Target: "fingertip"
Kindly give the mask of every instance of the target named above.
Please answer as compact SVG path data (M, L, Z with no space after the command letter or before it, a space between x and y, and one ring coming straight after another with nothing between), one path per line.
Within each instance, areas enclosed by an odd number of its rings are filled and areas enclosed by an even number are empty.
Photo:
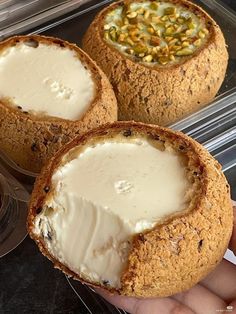
M136 305L137 301L138 300L134 297L128 297L119 295L117 292L113 292L106 290L102 288L97 288L95 289L96 293L97 293L107 301L117 307L123 309L128 312L132 313Z
M94 291L98 294L105 297L112 297L119 294L115 293L117 292L112 292L108 290L101 287L98 287L94 288Z

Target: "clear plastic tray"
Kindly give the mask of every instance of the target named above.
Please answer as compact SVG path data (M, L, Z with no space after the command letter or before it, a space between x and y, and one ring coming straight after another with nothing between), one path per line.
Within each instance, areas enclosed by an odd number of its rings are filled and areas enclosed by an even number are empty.
M42 24L50 21L74 10L79 8L83 4L90 1L88 0L20 0L22 1L14 0L4 0L0 2L0 39L4 39L4 38L14 34L18 34L27 31L32 28Z
M230 58L226 76L223 84L215 100L205 108L200 111L173 125L171 127L177 130L181 130L194 138L204 145L219 161L222 165L224 171L231 169L236 163L236 35L236 15L218 0L196 0L195 2L201 6L217 21L225 35ZM6 0L0 2L0 38L4 38L14 34L27 33L40 33L61 38L76 43L80 45L84 33L97 12L105 5L112 2L111 0L99 1L20 1ZM37 174L25 170L20 168L6 156L0 152L0 173L5 174L5 179L0 176L0 195L5 193L7 197L15 203L10 226L15 226L10 231L11 238L18 241L8 242L12 249L23 239L26 234L25 226L26 214L26 205L29 195L24 188L13 178L15 177L26 185L29 191L30 190ZM69 283L84 305L87 313L126 313L115 308L100 299L91 289L80 283L68 278ZM9 5L18 6L17 10L6 13L9 9ZM21 194L14 190L14 184L20 190ZM6 253L9 248L5 250L2 254L0 247L0 256ZM21 236L16 236L18 230ZM1 236L1 222L0 224L0 238ZM26 6L20 8L21 4ZM23 211L18 209L23 207ZM36 8L39 5L37 10L33 12Z
M27 205L29 198L29 194L23 186L12 176L8 173L4 167L0 163L0 258L12 250L23 241L27 234L26 225L27 209Z

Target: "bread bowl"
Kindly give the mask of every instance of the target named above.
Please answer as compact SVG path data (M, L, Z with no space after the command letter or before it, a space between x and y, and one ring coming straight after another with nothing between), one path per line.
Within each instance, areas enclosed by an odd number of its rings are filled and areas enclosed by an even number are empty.
M10 38L0 43L0 149L22 168L35 172L39 172L43 164L63 145L75 136L100 125L117 120L117 105L113 90L105 75L91 59L79 48L75 45L59 39L34 35L20 36Z
M151 1L135 0L115 1L99 13L89 27L83 39L83 48L97 63L107 75L114 88L118 103L118 120L132 120L163 125L168 125L199 109L208 103L214 98L224 79L228 60L228 55L224 38L220 28L212 18L198 6L186 0Z
M94 286L100 287L121 295L142 297L167 296L188 289L209 273L221 260L227 247L232 232L233 216L228 184L217 161L199 144L185 135L162 127L132 122L118 122L102 126L75 139L58 152L43 169L36 181L29 206L28 223L29 234L37 244L42 253L52 261L54 266L73 278Z

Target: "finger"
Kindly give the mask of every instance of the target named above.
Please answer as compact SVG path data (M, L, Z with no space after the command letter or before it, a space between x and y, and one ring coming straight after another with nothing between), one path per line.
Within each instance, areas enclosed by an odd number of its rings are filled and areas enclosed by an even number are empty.
M148 298L144 299L132 297L126 297L118 295L113 295L101 289L96 289L96 292L109 302L114 305L132 314L168 314L172 313L191 314L195 314L191 309L185 306L179 302L173 299L167 298Z
M232 314L236 314L236 300L232 301L227 307L228 313Z
M226 307L226 303L219 297L210 291L206 288L200 285L197 285L185 292L177 294L178 295L173 296L174 299L180 302L186 306L191 308L194 312L194 313L199 314L205 313L210 314L216 313L219 311L225 310Z
M234 224L233 231L231 239L229 246L229 247L234 253L236 256L236 203L234 200L233 202L234 218Z
M216 269L207 276L201 283L204 287L208 288L209 290L217 295L224 300L229 301L233 300L236 296L236 266L226 260L223 260L216 268Z

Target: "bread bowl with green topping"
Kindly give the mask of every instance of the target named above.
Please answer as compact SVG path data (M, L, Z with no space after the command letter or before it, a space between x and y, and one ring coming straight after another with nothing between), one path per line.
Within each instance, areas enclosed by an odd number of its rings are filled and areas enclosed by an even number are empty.
M97 63L107 75L114 89L118 102L118 116L120 120L133 120L164 125L168 125L203 107L215 97L224 79L228 60L228 55L223 34L214 20L200 7L186 0L147 1L143 0L128 0L126 1L117 1L104 9L97 15L89 27L83 39L83 48Z
M233 215L229 187L219 164L201 145L184 134L162 127L132 122L117 122L112 124L105 125L91 131L69 143L57 153L43 169L36 181L29 206L28 229L30 236L34 239L42 253L52 261L54 266L73 278L96 287L100 287L121 295L141 297L162 297L171 295L190 288L212 271L221 260L227 248L232 231Z
M10 38L0 43L0 149L11 159L22 168L38 173L46 160L54 155L58 149L74 137L102 124L117 120L117 104L113 90L106 76L89 56L74 44L56 38L34 35L20 36Z

